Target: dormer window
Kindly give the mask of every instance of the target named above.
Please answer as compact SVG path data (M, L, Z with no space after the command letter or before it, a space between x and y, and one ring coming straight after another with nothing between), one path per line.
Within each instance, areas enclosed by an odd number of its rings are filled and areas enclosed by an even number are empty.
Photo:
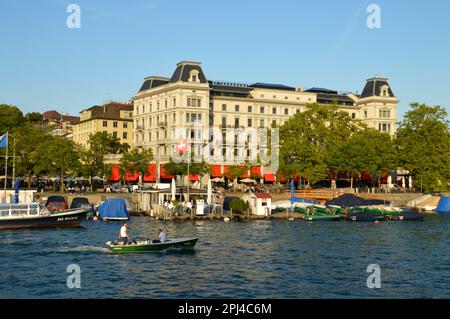
M381 92L380 91L381 96L385 97L389 96L389 87L387 85L383 85L380 90Z
M189 82L199 82L199 71L197 70L193 70L188 74L190 74L189 78Z

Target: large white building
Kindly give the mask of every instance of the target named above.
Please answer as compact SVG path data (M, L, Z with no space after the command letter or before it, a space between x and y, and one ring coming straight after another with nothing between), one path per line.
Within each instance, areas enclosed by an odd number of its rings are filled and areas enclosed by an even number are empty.
M242 137L238 130L255 129L257 136L260 128L269 128L275 125L281 125L297 112L302 112L308 103L337 104L342 111L376 129L394 134L396 130L397 112L398 101L390 87L387 79L376 77L367 80L361 95L353 93L340 94L336 91L318 88L304 90L298 87L291 87L286 85L261 83L247 84L228 82L220 82L208 80L199 62L184 61L177 64L175 71L171 77L153 76L147 77L139 91L134 97L134 146L140 148L152 148L158 163L163 163L168 161L180 139L189 137L195 153L205 152L205 146L212 141L217 144L207 150L216 165L225 165L240 163L233 156L255 157L259 147L251 143L238 143L237 140ZM256 137L244 135L245 141L249 140ZM230 136L227 131L235 131ZM219 155L226 156L214 158Z

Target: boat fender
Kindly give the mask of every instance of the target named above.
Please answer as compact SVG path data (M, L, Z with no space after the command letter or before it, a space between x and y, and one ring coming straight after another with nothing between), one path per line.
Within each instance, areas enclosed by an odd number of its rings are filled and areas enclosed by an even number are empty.
M377 220L374 221L375 224L379 224L380 222Z

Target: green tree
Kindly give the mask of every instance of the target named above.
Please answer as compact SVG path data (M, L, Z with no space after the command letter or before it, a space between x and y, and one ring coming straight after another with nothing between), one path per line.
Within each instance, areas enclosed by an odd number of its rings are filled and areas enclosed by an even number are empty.
M81 161L83 165L82 171L90 178L90 183L92 188L92 179L95 175L108 176L108 167L104 163L106 154L121 154L126 153L130 147L127 143L122 144L119 139L114 137L113 135L106 132L98 132L89 136L88 147L80 151Z
M30 112L32 113L27 113L25 116L25 120L30 123L39 123L43 121L43 115L41 113L37 112Z
M25 121L23 114L20 109L14 106L4 104L0 104L0 135L1 135L7 132L13 132L15 128L22 125Z
M228 178L233 180L233 188L236 192L237 186L237 182L239 177L248 172L248 168L247 166L237 165L233 165L228 167L228 172L223 175Z
M243 201L245 200L236 198L231 201L230 206L231 210L234 212L241 214L249 211L250 206L248 201Z
M144 177L148 171L148 165L153 159L153 153L150 148L141 150L135 148L130 151L124 154L120 161L122 178L126 178L125 177L126 172L133 174L137 173Z
M46 151L38 147L51 137L45 130L43 130L38 126L26 122L26 124L16 129L13 138L15 142L16 154L16 171L18 176L25 176L27 179L28 188L31 188L32 175L42 173L38 168L38 158L41 156L45 156ZM39 149L45 154L38 154Z
M64 193L64 179L67 173L76 172L80 167L79 154L77 150L77 147L74 142L65 139L60 137L54 137L52 136L43 143L39 145L35 154L37 162L36 165L36 171L45 171L60 175L61 193Z
M334 150L354 133L364 129L366 126L359 121L351 118L347 112L343 112L338 109L337 105L323 105L315 103L308 105L306 110L295 115L288 120L280 129L280 166L286 176L297 174L306 178L310 184L327 177L330 171L332 156Z
M447 190L450 182L450 136L449 123L446 110L440 106L429 106L425 104L417 103L410 104L411 109L404 115L404 119L399 124L397 135L396 144L398 149L399 163L401 167L409 171L415 176L416 184L421 182L424 192L430 192L443 191Z
M177 163L170 159L169 163L164 164L164 168L166 173L172 175L179 176L183 179L184 176L187 176L188 172L188 165L186 161L184 161ZM192 156L189 166L189 175L195 175L202 176L210 172L210 165L204 161L200 162L195 162Z
M331 158L331 164L334 169L338 171L345 171L350 173L351 183L351 187L353 187L354 176L362 172L375 173L379 176L387 173L396 168L396 152L392 138L388 133L380 132L371 128L369 129L355 133L332 151Z

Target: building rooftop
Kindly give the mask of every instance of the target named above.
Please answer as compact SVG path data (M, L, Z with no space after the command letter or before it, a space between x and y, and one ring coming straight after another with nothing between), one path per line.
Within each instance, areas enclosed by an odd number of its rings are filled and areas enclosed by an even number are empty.
M91 112L91 116L88 120L80 121L80 123L95 119L116 120L129 121L133 121L132 118L123 118L119 115L121 111L133 111L133 104L131 103L110 102L103 105L96 105L86 109L81 112L89 111Z

